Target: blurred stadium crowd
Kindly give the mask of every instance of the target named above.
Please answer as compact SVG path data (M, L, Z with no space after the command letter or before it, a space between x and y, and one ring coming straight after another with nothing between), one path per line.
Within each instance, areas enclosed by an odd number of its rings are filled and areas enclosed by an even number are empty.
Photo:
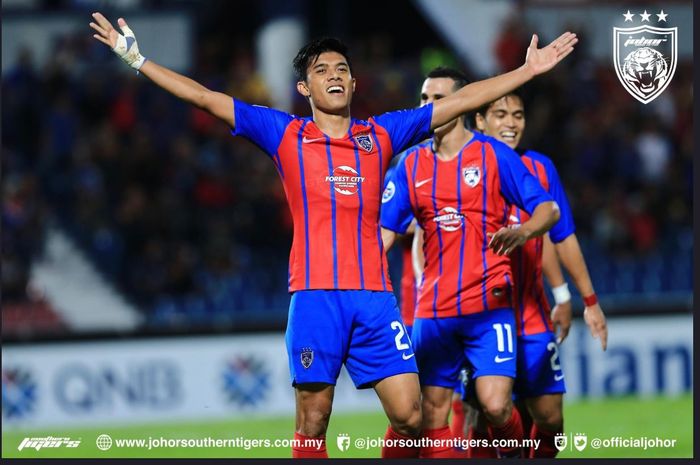
M41 257L47 229L51 226L67 231L105 275L147 315L150 327L203 323L242 310L287 314L286 272L292 227L281 184L271 162L251 143L231 137L227 128L202 112L182 104L141 77L123 71L121 63L86 31L56 40L50 63L38 66L28 52L2 76L2 171L4 176L2 207L2 291L4 312L7 303L30 303L42 297L32 289L29 273L31 263ZM523 90L527 116L525 144L554 158L574 209L578 231L599 296L635 294L642 301L646 293L692 290L692 62L680 62L671 86L652 105L642 106L621 89L611 62L595 62L586 50L584 33L579 47L556 72L540 77ZM350 43L358 87L352 114L360 118L417 104L422 74L429 65L418 52L413 59L397 59L399 43L378 35ZM230 37L220 36L218 40L194 41L195 67L186 73L208 86L257 104L271 104L263 80L255 73L256 61L244 39L230 49ZM525 27L506 23L495 51L504 70L520 65L528 40ZM296 98L294 113L308 115L306 101Z

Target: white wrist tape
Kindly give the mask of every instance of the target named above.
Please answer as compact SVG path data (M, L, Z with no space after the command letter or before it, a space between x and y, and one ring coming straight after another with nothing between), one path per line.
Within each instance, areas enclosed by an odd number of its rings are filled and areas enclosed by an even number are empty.
M112 50L126 63L138 71L146 60L146 58L141 55L133 32L127 25L120 28L124 33L124 35L119 34L116 45Z
M557 305L569 302L571 299L571 295L567 283L563 283L565 284L551 288L554 298L555 302Z

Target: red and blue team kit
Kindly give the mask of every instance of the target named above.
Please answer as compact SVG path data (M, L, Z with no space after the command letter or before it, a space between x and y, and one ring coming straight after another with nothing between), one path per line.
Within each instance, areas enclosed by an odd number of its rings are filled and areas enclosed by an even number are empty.
M400 316L389 279L387 262L381 238L379 218L384 176L390 164L392 156L430 136L432 105L388 113L366 120L352 119L348 133L342 138L331 138L324 134L309 117L302 118L279 111L234 100L235 126L233 133L249 139L271 157L280 175L294 222L294 235L289 264L289 289L292 293L286 337L292 384L319 382L334 384L344 362L354 383L361 388L369 387L372 382L397 374L417 371L413 350Z
M570 211L555 172L528 170L518 155L505 145L489 137L476 133L455 158L448 161L440 160L432 149L431 140L409 150L400 158L395 170L387 180L382 209L382 225L402 234L415 216L425 232L424 246L425 268L419 294L412 337L423 384L452 387L463 364L471 365L472 378L487 374L514 376L517 358L531 359L533 355L516 354L515 335L521 332L524 321L531 321L534 332L541 332L545 302L543 293L535 293L537 280L521 281L523 266L511 272L511 257L495 255L488 247L488 232L494 232L504 226L518 227L517 218L524 220L542 202L554 200L563 205L562 217L552 230L553 241L566 237L572 227ZM530 258L532 264L538 263L541 287L541 240L527 242L527 250L540 254ZM548 186L541 182L544 176L553 181ZM538 319L531 318L534 309Z

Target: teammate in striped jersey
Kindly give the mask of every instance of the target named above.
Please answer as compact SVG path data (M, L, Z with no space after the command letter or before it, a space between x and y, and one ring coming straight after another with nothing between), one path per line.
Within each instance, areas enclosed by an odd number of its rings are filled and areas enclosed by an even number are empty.
M477 397L487 417L492 435L496 439L521 439L523 435L520 417L511 400L516 367L515 322L513 311L509 253L528 239L544 234L558 219L558 209L555 203L523 165L516 153L502 143L465 129L463 115L436 129L433 138L409 150L401 157L391 180L395 187L394 192L385 194L380 218L385 229L402 235L414 217L424 235L423 254L425 258L424 277L420 287L412 337L423 393L423 435L435 439L451 438L447 422L453 393L462 366L467 362L471 366ZM460 72L447 68L438 68L429 73L423 85L421 99L423 107L448 99L462 88L466 80ZM513 203L532 215L519 229L508 228L508 213ZM426 457L453 456L451 448L429 447L421 453ZM507 456L520 450L505 447L500 451Z
M355 83L346 47L336 39L315 40L302 48L294 60L298 92L309 101L312 117L301 117L250 104L209 89L146 58L140 52L133 32L122 18L117 21L124 35L118 33L102 14L93 13L94 38L109 46L121 59L168 92L216 116L230 126L233 134L248 138L273 160L282 181L295 225L289 268L289 290L292 294L286 338L291 380L296 392L296 439L325 438L337 376L344 363L357 388L375 388L391 424L386 438L395 439L419 436L421 423L420 392L414 355L399 315L388 277L379 224L379 211L383 182L392 155L426 138L437 127L512 90L541 73L549 70L572 51L577 38L568 32L540 50L534 35L523 66L506 74L472 84L441 101L415 109L392 112L364 120L355 119L349 114ZM327 457L325 443L320 450L310 447L293 448L293 457ZM381 455L388 457L412 456L418 452L409 448L385 447Z
M593 336L600 338L603 351L607 344L607 332L604 314L597 301L582 253L576 238L572 212L555 166L548 157L532 150L519 150L521 161L560 206L560 219L545 236L532 239L510 254L515 288L515 307L517 334L518 357L517 375L514 389L524 419L531 438L538 439L541 447L527 451L529 458L555 457L558 451L554 444L554 436L563 431L562 396L565 391L564 376L559 359L558 345L566 338L571 322L570 296L557 259L557 255L573 279L585 302L584 318ZM523 101L517 94L511 93L479 109L475 114L475 125L480 131L501 141L514 149L518 148L525 126L525 115ZM528 214L514 205L509 213L510 227L517 228L528 220ZM550 307L545 295L543 280L543 271L554 292L556 304L550 315ZM479 430L472 433L479 438Z

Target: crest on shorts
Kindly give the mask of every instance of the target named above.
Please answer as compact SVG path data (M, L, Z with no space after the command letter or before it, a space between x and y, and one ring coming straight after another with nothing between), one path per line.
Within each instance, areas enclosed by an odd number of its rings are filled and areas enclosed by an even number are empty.
M568 440L567 436L563 433L559 433L555 436L554 440L554 444L556 448L560 451L563 451L567 446Z
M312 349L310 348L303 348L301 352L300 358L302 366L306 369L310 367L313 362L314 357L314 353Z
M371 137L367 134L361 134L354 137L357 144L364 150L369 153L373 151L373 142Z
M625 89L636 99L644 104L649 103L661 94L668 86L675 72L677 63L677 27L664 28L646 25L637 27L623 28L613 27L613 53L614 65L617 76Z
M469 166L471 167L466 167L462 170L464 181L469 187L473 188L479 183L480 179L480 168L476 166Z

